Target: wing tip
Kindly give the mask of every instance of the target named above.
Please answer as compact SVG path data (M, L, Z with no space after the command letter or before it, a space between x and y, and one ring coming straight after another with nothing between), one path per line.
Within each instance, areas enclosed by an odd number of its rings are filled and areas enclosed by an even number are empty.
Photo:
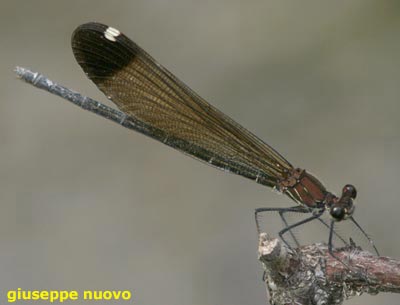
M137 46L127 37L118 30L114 28L101 23L93 22L88 22L77 27L72 35L71 42L74 55L77 61L85 72L92 80L97 79L102 79L110 77L123 69L134 60L138 52Z

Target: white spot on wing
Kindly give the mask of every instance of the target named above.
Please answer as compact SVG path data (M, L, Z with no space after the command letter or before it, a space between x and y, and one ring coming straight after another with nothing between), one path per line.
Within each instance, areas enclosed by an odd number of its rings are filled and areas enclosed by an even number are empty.
M105 30L104 34L105 38L111 41L115 42L117 37L121 34L117 29L110 27L109 27Z

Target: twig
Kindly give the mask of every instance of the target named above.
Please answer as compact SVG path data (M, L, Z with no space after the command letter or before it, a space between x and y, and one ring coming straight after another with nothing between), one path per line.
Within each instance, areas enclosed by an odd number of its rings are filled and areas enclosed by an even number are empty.
M355 247L348 247L336 250L335 254L350 266L351 271L328 253L327 245L315 244L294 249L290 249L278 239L270 239L266 233L261 233L259 237L259 259L263 264L266 276L265 281L270 299L270 304L277 305L325 305L342 304L344 300L352 296L359 295L363 293L376 294L380 292L400 292L400 261L385 257L379 257Z

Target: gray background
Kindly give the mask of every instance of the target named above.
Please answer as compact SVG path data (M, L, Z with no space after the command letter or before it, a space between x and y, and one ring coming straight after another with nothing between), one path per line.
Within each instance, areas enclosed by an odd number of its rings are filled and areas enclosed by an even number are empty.
M399 120L400 5L398 1L258 1L254 0L172 1L31 1L1 0L0 5L1 42L0 165L0 300L7 289L128 289L133 291L135 304L265 304L265 289L261 279L261 267L257 260L257 241L253 219L253 209L262 206L291 205L290 201L251 181L207 167L161 144L76 108L58 98L17 81L12 71L15 65L26 66L41 72L61 83L101 101L107 100L86 77L74 60L70 47L70 34L79 24L89 21L103 22L122 30L202 96L276 148L294 164L308 169L322 179L329 189L338 194L345 183L354 183L359 190L357 218L374 238L383 254L398 257L400 251L398 185L400 149ZM383 294L352 299L347 304L398 304L398 295Z

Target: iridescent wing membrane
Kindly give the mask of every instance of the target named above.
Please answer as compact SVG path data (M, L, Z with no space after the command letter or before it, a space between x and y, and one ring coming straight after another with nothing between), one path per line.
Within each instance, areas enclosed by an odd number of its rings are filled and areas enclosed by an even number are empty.
M273 187L292 169L292 165L271 147L227 116L208 103L173 75L130 39L115 29L99 23L87 23L77 28L72 37L72 48L76 59L87 75L107 97L117 105L137 127L137 130L189 155L216 167L246 177L266 186Z

